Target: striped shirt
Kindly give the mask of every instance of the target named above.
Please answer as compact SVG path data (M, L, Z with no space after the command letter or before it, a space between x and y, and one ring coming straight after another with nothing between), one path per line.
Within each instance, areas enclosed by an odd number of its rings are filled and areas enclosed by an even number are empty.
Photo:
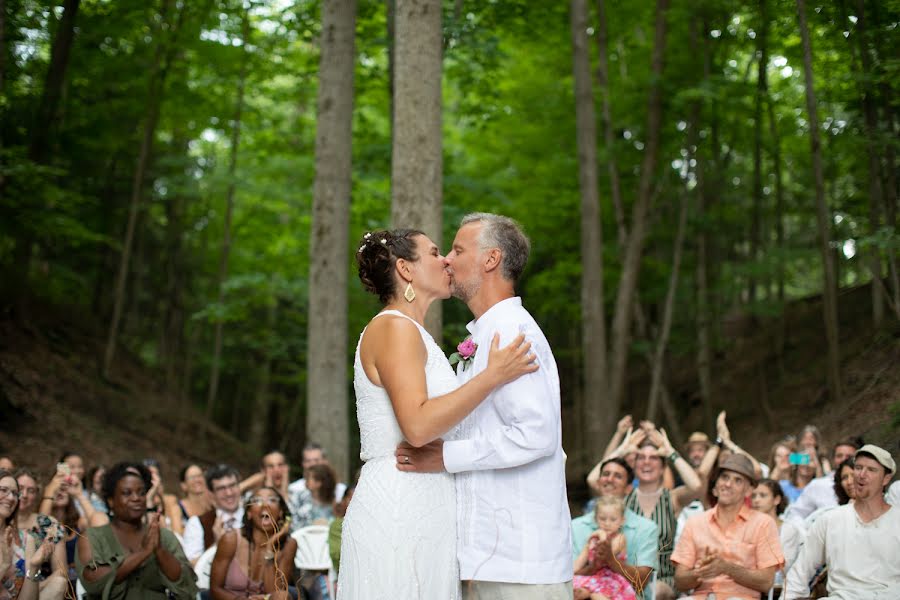
M641 509L636 488L625 498L625 504L627 508L653 521L659 527L658 550L659 567L658 579L673 587L675 568L670 559L673 550L675 534L677 527L677 521L669 489L663 488L659 498L651 514L644 514Z

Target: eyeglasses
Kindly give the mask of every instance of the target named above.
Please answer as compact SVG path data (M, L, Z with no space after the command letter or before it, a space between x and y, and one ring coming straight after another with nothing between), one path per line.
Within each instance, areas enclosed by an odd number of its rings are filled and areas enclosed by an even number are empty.
M220 492L239 488L239 484L236 481L229 484L224 484L213 486L213 492L217 493Z
M261 505L266 504L273 505L277 505L280 503L279 498L273 496L267 497L254 496L249 499L249 505Z
M11 496L14 500L18 500L20 497L20 493L16 490L6 487L0 486L0 497L4 497Z

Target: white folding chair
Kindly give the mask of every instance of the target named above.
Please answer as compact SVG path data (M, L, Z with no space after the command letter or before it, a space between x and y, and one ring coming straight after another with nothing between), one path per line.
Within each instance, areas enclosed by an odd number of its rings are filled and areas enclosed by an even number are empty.
M327 571L329 594L334 598L334 587L335 575L328 544L328 526L322 525L310 525L299 529L291 534L297 542L297 551L295 557L295 567L302 570L311 571Z
M210 586L210 578L212 562L216 553L217 546L213 545L201 554L194 566L194 570L197 577L197 587L201 590L207 590Z
M75 586L76 600L80 600L86 596L86 590L83 585L80 578L77 578Z

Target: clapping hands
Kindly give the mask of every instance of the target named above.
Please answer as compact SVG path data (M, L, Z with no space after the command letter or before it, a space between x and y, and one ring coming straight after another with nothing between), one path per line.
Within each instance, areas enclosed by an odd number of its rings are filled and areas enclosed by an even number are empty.
M706 549L702 549L701 555L694 568L694 575L701 580L708 580L723 574L727 574L729 563L720 557L718 551Z

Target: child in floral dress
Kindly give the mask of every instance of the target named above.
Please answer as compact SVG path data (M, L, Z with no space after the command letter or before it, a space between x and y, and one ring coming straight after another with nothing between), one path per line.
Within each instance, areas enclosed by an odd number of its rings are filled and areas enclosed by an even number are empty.
M619 498L606 496L598 499L595 509L595 520L599 527L589 538L574 564L575 575L573 583L575 590L584 590L590 593L590 600L636 600L636 595L633 587L627 578L604 565L597 571L593 566L596 545L610 540L612 553L616 559L624 564L626 557L626 543L622 529L625 509L624 502Z

